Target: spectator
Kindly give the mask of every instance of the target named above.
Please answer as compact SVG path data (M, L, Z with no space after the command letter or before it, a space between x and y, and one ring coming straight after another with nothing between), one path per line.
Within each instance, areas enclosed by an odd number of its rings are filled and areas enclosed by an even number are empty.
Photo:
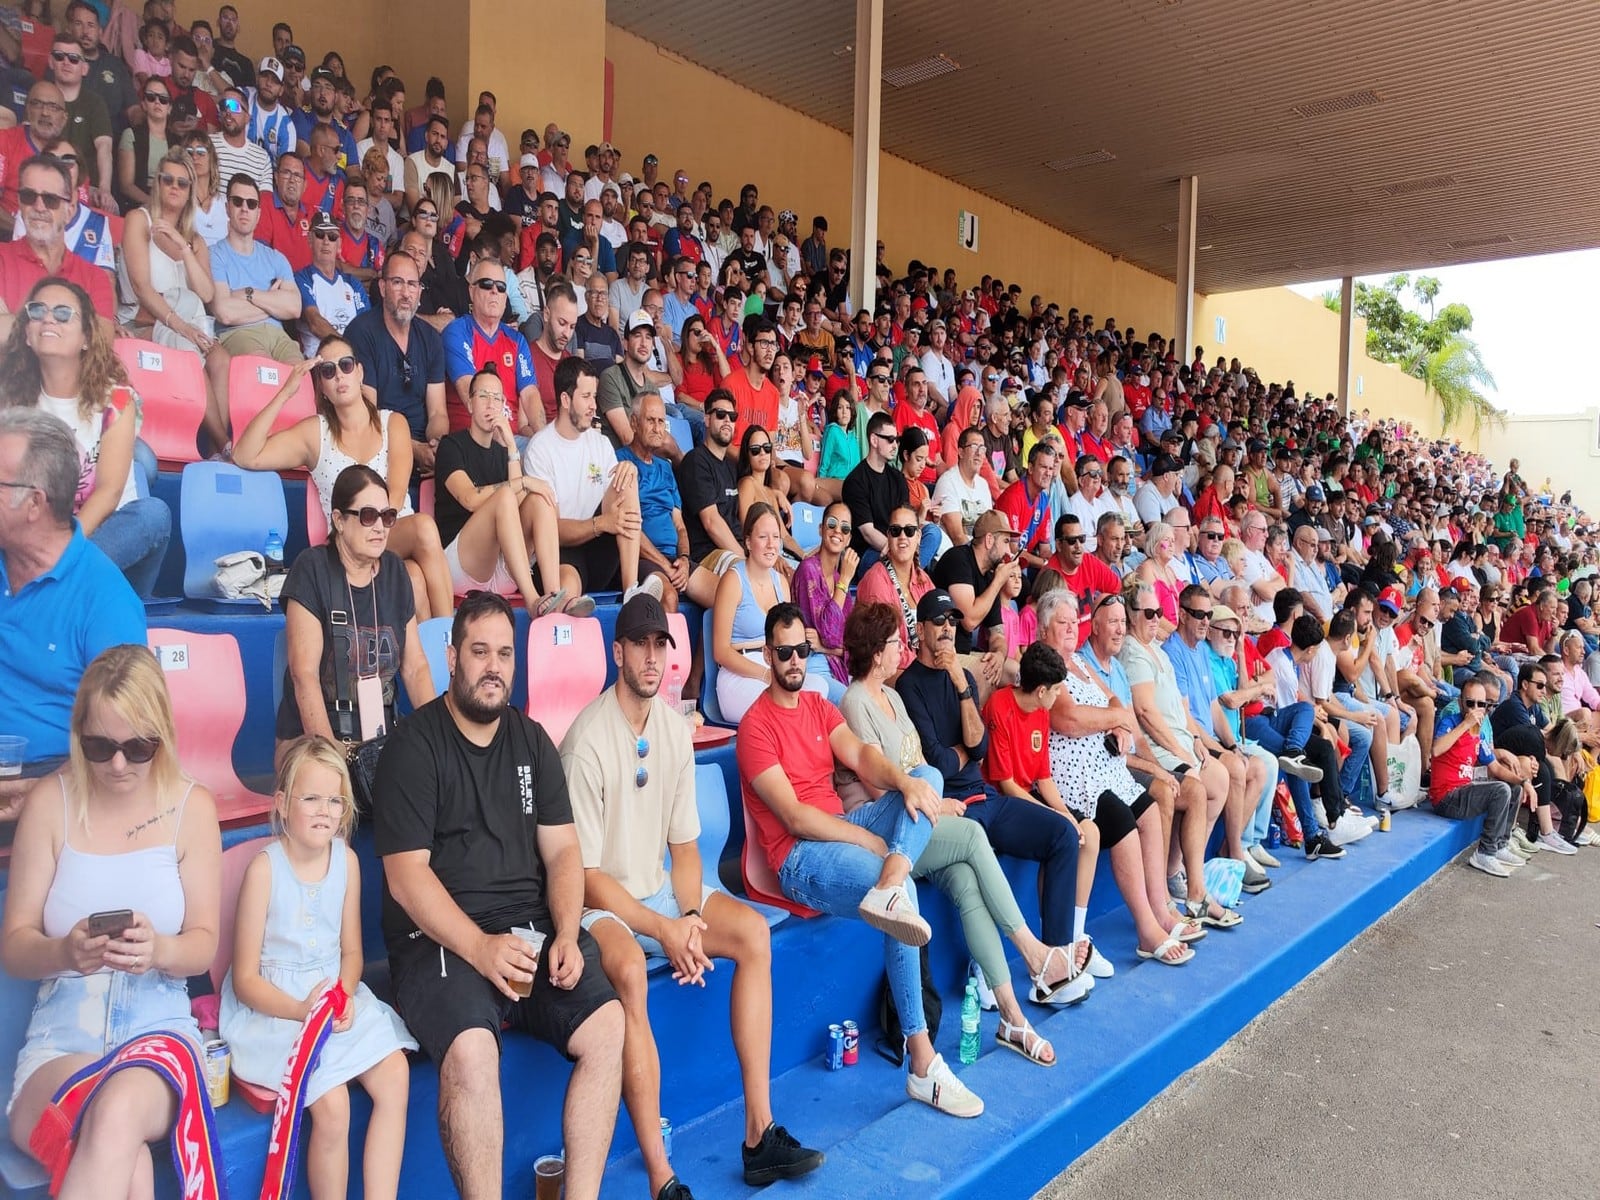
M117 198L122 211L153 203L152 188L158 165L168 152L167 123L172 101L169 82L163 75L146 80L142 90L141 122L124 130L118 147L116 160Z
M208 136L221 178L228 179L239 173L249 174L264 192L273 186L273 163L265 147L250 137L248 131L250 112L242 90L236 87L225 90L221 95L219 106L219 131ZM160 106L152 109L147 102L146 111L157 112Z
M504 323L508 289L502 265L490 259L479 259L468 273L470 311L455 319L442 333L449 378L454 383L446 404L450 432L457 432L470 426L468 389L472 378L483 366L496 370L506 395L517 397L516 411L526 415L543 409L532 356L527 343L516 329Z
M189 36L181 34L172 39L170 51L172 88L175 104L186 101L194 106L201 132L210 133L218 128L218 112L212 96L195 84L200 62L197 47Z
M1542 705L1551 688L1548 671L1541 663L1524 663L1519 669L1516 686L1512 693L1489 713L1496 755L1512 755L1520 779L1531 787L1529 832L1514 840L1560 854L1575 854L1573 846L1556 831L1553 810L1554 778L1545 743L1544 730L1550 723Z
M823 512L818 547L800 561L793 580L795 600L807 628L816 631L818 649L825 658L835 679L842 683L849 682L843 643L844 626L857 598L849 594L850 581L854 578L858 562L856 553L849 545L851 531L849 509L841 502L834 502ZM886 579L890 560L882 559L880 564ZM907 568L921 574L913 556ZM910 639L902 634L902 646ZM900 671L897 666L890 679ZM914 545L915 535L908 540Z
M1429 796L1434 812L1453 819L1470 819L1482 814L1484 822L1476 850L1467 863L1487 875L1504 878L1516 868L1510 859L1522 859L1510 847L1509 840L1518 804L1532 800L1533 787L1513 754L1483 742L1480 737L1481 714L1488 708L1485 686L1475 678L1463 685L1459 711L1449 709L1439 716L1434 741L1435 752ZM1487 778L1476 781L1476 769L1486 768Z
M954 463L940 475L933 492L933 503L941 508L940 525L953 546L963 545L971 540L974 524L980 516L994 506L994 498L983 476L985 440L981 430L975 423L960 430L955 446ZM949 429L955 427L953 421L944 434L948 442Z
M482 594L466 600L456 616L446 657L451 679L447 693L421 709L390 737L379 765L377 787L390 800L377 811L375 837L385 874L384 930L398 1011L439 1069L441 1138L445 1156L463 1197L500 1197L503 1131L498 1045L506 1026L549 1042L575 1063L564 1103L566 1194L574 1200L597 1200L620 1095L624 1017L601 965L598 946L580 924L583 900L581 852L557 752L542 728L508 704L514 668L514 622L504 599Z
M609 303L609 285L605 276L595 272L584 283L585 303L583 313L577 320L569 352L590 362L602 373L621 362L625 355L622 340L610 322Z
M161 670L143 644L111 647L88 664L72 708L70 769L55 778L38 782L17 826L0 951L8 976L43 981L18 1058L9 1116L17 1143L25 1143L62 1085L88 1064L140 1035L163 1032L184 1040L200 1067L201 1034L191 1014L184 979L209 967L218 944L221 842L213 797L185 777L178 763L173 717ZM121 1196L150 1168L145 1143L165 1135L174 1109L166 1080L135 1060L92 1095L61 1183L70 1196L108 1187ZM125 928L91 936L90 919L104 899L131 911Z
M993 630L1001 624L1001 598L1005 589L1022 570L1014 550L1018 537L1003 513L993 509L975 522L972 540L964 546L955 547L939 558L931 574L935 585L949 591L962 616L956 628L956 651L966 657L963 664L976 672L984 695L1000 682L1005 648L985 645L994 638ZM973 657L975 650L985 650L981 658ZM983 641L976 636L981 629Z
M741 440L737 466L740 522L746 524L749 512L755 504L765 504L778 515L781 525L783 551L792 562L798 562L802 555L791 531L792 515L788 497L788 478L775 461L773 436L758 423L746 427Z
M923 1013L917 946L927 944L931 930L917 911L911 868L928 843L941 803L930 767L909 774L890 763L881 752L862 743L847 727L837 710L819 696L806 695L808 643L798 609L779 603L766 617L762 653L771 681L742 723L736 746L744 802L758 833L759 848L791 900L843 917L856 915L885 934L885 958L889 984L906 1042L908 1095L941 1111L966 1118L981 1115L983 1102L954 1075L933 1047ZM844 816L842 802L831 783L836 764L852 771L868 786L885 789L881 797Z
M1134 503L1139 519L1147 527L1163 519L1181 503L1177 493L1180 485L1181 463L1169 454L1162 454L1153 459L1147 479L1134 494Z
M314 357L319 343L328 336L343 335L354 318L369 307L366 291L359 280L352 276L340 257L341 230L331 216L319 211L313 217L311 229L312 263L295 273L295 281L301 296L301 313L299 324L301 348L307 358Z
M116 271L116 252L110 219L107 214L95 210L81 202L82 189L79 174L77 153L70 142L63 139L48 147L46 153L67 168L73 200L63 233L63 239L68 250L83 261L110 274Z
M68 167L52 158L36 154L25 161L18 172L22 236L8 242L0 241L0 338L9 337L17 316L33 288L45 277L60 277L82 288L92 301L94 317L105 322L108 334L113 332L109 321L115 309L109 275L68 251L64 234L75 204Z
M288 153L279 157L274 170L274 186L269 198L263 198L260 217L254 236L283 255L295 271L310 263L309 231L311 212L303 198L306 187L306 164L298 154Z
M0 391L0 407L37 408L61 420L74 433L82 465L72 506L80 529L123 573L141 600L151 597L170 536L171 514L165 502L152 496L135 458L138 400L83 289L60 279L46 278L34 287L23 310L24 321L14 326L3 355L9 368Z
M1121 578L1099 558L1084 552L1088 537L1076 513L1068 511L1056 521L1054 533L1056 552L1045 566L1059 573L1065 585L1078 598L1080 611L1087 617L1099 597L1121 592Z
M257 241L254 235L262 215L260 192L252 179L241 175L230 180L226 191L229 207L228 236L210 247L212 276L216 287L211 308L223 347L232 355L259 354L289 365L302 360L300 349L288 335L283 323L300 317L301 298L288 260L270 245Z
M288 105L280 103L284 89L284 65L277 57L269 56L260 60L247 128L247 137L265 150L274 164L285 154L294 153L298 139L290 107L296 102L292 96Z
M1011 528L1019 532L1016 545L1019 562L1025 571L1035 571L1046 564L1053 530L1051 518L1050 484L1057 474L1057 455L1054 441L1041 441L1034 444L1028 456L1028 469L1025 477L1010 485L995 502L994 509L1006 517ZM1092 474L1096 487L1103 471L1098 463L1084 475ZM1075 500L1084 497L1085 491L1082 486ZM1093 498L1086 500L1089 510L1094 508Z
M717 387L705 399L706 439L683 457L677 471L691 560L711 567L719 576L726 566L727 556L737 557L743 554L737 457L729 455L737 416L731 393ZM693 335L686 327L685 339Z
M26 739L22 776L0 782L0 819L12 818L37 777L54 771L68 755L69 715L85 669L100 651L124 643L145 643L145 609L124 577L102 551L91 544L72 514L81 475L81 456L72 430L59 419L35 408L17 407L0 410L0 520L0 683L12 706L7 731ZM56 646L56 653L40 654L41 646Z
M849 506L854 527L852 546L861 557L858 579L881 556L887 545L886 527L892 510L908 506L909 495L904 475L889 464L898 448L899 438L894 431L894 419L888 413L874 413L867 423L868 449L866 456L843 482L842 499Z
M0 241L12 237L22 207L18 193L21 169L28 161L64 139L67 125L67 110L59 87L51 81L38 81L29 88L22 123L0 131Z
M668 611L677 611L679 595L686 595L700 607L710 607L715 594L716 574L691 558L679 487L666 448L674 445L660 395L646 388L634 398L630 421L634 430L631 443L618 451L619 460L632 462L638 471L641 515L641 572L661 576L663 603Z
M117 206L112 191L114 182L112 128L111 118L105 102L95 91L83 86L90 66L72 32L57 32L51 51L51 73L65 105L67 118L64 134L77 151L82 173L89 185L88 204L103 211L116 212Z
M381 410L397 412L405 418L411 436L414 473L424 475L432 472L438 440L449 430L446 408L445 357L440 336L416 314L421 287L420 267L411 256L401 253L387 258L377 286L380 305L365 310L350 322L344 335L362 366L365 386L373 389L377 405Z

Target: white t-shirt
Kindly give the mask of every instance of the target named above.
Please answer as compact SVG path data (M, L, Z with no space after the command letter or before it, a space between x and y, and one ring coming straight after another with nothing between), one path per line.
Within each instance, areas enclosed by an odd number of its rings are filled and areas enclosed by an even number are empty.
M523 455L524 472L549 482L555 494L559 516L566 519L587 519L597 513L617 463L615 452L609 440L600 430L592 428L569 440L561 436L553 421L530 439Z
M1152 481L1147 481L1138 488L1133 497L1134 506L1141 523L1147 527L1162 519L1166 514L1180 504L1175 492L1172 496L1163 496Z
M497 128L493 128L488 140L487 155L491 168L500 176L505 176L509 169L509 149L504 133ZM456 153L457 163L466 164L470 143L474 135L473 122L470 118L464 124L458 138Z
M1244 582L1251 585L1270 576L1281 579L1263 553L1244 548L1244 569L1242 577ZM1269 622L1273 622L1274 616L1271 600L1264 602L1255 602L1252 609L1258 617Z
M86 419L80 415L77 398L57 398L40 391L37 408L58 418L72 430L80 453L82 479L97 468L105 417L104 411ZM119 508L138 498L134 466L130 463L128 475L118 502Z
M956 397L954 365L946 356L936 353L931 347L920 354L918 361L929 383L938 390L947 404L953 403Z
M1308 665L1308 690L1315 701L1327 701L1331 695L1337 667L1336 655L1328 643L1323 640L1315 649L1313 656Z
M1299 698L1299 688L1300 682L1299 671L1288 649L1280 647L1268 654L1266 662L1271 670L1275 689L1274 696L1274 704L1281 709L1297 702Z
M961 475L959 467L951 467L940 475L935 486L932 499L947 512L959 509L963 526L969 536L978 517L993 507L993 500L988 486L981 477L976 477L972 486L967 485Z

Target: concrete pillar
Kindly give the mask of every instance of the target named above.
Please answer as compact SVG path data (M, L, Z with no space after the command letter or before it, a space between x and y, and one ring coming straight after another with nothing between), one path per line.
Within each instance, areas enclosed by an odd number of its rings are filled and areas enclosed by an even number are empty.
M1354 298L1353 277L1346 276L1341 280L1340 301L1339 357L1337 389L1340 412L1348 416L1350 408L1351 392L1353 384L1354 336Z
M875 298L875 272L878 210L879 154L881 116L883 0L856 0L856 14L852 202L850 295L853 311L872 310Z
M1198 177L1186 176L1179 179L1177 230L1177 261L1175 273L1175 302L1173 334L1179 361L1188 361L1195 345L1194 328L1194 278L1198 200Z

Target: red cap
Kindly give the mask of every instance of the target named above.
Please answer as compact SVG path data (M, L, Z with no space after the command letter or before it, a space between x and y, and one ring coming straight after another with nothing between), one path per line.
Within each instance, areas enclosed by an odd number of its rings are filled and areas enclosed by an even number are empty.
M823 374L823 364L819 355L814 355L809 358L806 370L808 374Z

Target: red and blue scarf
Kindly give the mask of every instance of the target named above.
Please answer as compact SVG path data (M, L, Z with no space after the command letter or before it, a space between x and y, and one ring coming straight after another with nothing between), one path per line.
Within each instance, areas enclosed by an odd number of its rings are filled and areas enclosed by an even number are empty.
M307 1018L289 1056L274 1108L266 1168L260 1194L261 1200L282 1200L293 1192L307 1085L336 1020L346 1011L351 999L338 981L322 993Z

